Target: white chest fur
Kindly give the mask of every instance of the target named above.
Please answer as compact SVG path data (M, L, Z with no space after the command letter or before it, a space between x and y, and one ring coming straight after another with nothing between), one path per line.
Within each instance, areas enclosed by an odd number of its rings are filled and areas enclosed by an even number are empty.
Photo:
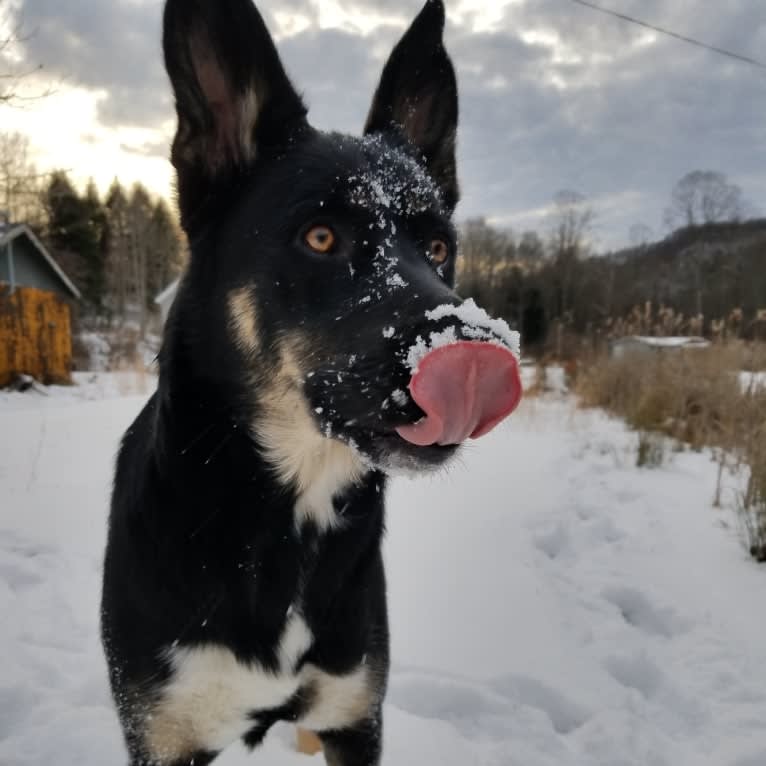
M374 701L375 692L370 668L364 663L347 676L332 676L311 665L305 665L296 673L295 664L312 643L311 633L300 615L293 614L287 624L279 648L280 671L272 673L256 663L242 664L228 648L213 644L172 649L170 653L172 676L147 718L146 744L153 757L160 762L171 762L200 750L219 751L246 734L256 722L251 716L253 711L278 707L291 698L298 689L307 686L312 687L314 703L301 722L308 728L319 730L348 726L366 715Z

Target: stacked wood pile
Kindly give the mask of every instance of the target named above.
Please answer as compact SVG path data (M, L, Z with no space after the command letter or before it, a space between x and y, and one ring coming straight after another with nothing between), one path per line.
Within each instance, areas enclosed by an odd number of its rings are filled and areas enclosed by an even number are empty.
M51 292L29 287L16 288L12 294L8 285L0 284L0 387L8 386L21 375L28 375L45 384L71 384L72 356L72 346L70 309L66 302Z

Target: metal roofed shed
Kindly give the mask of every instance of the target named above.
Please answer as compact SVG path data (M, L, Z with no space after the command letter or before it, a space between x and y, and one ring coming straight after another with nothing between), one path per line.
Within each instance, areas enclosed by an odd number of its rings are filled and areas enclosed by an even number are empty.
M16 287L32 287L53 292L68 300L80 300L81 296L80 292L48 252L44 246L28 226L24 224L10 225L0 223L0 281L9 285L12 293Z
M708 348L711 344L705 338L693 336L670 336L666 337L644 336L629 336L610 341L610 355L614 358L620 358L628 354L639 353L658 353L685 350L692 350Z

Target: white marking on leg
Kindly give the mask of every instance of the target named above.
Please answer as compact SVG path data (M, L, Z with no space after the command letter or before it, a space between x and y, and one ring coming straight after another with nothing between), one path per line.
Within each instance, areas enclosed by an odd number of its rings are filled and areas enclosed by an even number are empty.
M374 671L367 664L362 664L353 672L343 676L331 675L312 665L307 665L302 672L303 681L311 684L316 694L316 700L307 714L299 719L300 725L312 731L321 731L346 728L369 716L380 700L379 685L375 682Z

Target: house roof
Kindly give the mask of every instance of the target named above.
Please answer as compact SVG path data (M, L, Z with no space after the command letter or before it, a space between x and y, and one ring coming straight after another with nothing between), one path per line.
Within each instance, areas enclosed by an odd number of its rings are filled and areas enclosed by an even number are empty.
M668 337L662 336L658 337L652 336L628 336L614 340L615 344L630 342L638 343L644 345L655 348L703 348L711 345L709 341L704 338L693 336L672 336Z
M26 224L18 224L6 228L0 229L0 249L12 241L22 236L26 236L45 261L73 296L78 299L82 297L80 292L48 252L44 246L32 231Z

